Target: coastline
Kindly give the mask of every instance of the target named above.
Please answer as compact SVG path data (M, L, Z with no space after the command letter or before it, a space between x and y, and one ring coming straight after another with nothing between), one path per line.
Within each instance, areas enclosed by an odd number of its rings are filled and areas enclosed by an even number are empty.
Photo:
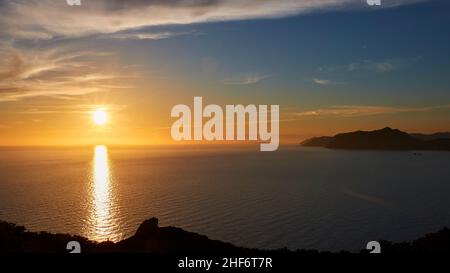
M110 241L98 242L90 240L81 236L65 234L54 234L46 232L28 232L25 227L6 222L0 221L0 253L69 253L67 244L73 240L80 244L80 252L85 253L138 253L171 254L187 253L192 254L274 254L278 255L289 254L313 254L350 253L349 251L343 250L335 252L299 249L290 251L286 248L271 250L264 250L247 248L216 240L212 240L205 236L174 227L159 227L157 218L150 218L141 224L134 235L116 243ZM427 234L413 241L395 243L379 239L382 253L397 254L434 253L450 253L450 229L445 227L438 231ZM362 249L358 253L368 253L368 250Z

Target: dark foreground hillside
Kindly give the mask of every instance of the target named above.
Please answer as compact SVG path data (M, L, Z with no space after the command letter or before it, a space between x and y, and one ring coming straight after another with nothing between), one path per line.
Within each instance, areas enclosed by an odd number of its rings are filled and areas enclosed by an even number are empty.
M208 237L173 227L158 227L158 219L152 218L143 222L133 236L117 243L109 242L98 243L79 236L75 236L64 234L52 234L45 232L28 232L24 227L5 222L0 222L0 252L31 253L68 253L66 246L69 241L79 241L83 253L202 253L213 254L222 253L245 254L254 253L287 254L303 254L326 253L313 250L301 250L291 251L284 249L267 251L240 247L224 242L209 239ZM431 233L411 242L394 243L386 241L380 241L382 253L450 253L450 230L445 228L435 233Z

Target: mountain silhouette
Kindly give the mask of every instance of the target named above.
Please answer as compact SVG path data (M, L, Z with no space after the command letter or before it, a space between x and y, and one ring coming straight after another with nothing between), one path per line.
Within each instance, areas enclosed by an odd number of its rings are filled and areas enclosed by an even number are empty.
M380 150L450 150L450 134L442 133L431 135L416 134L412 135L394 128L386 127L382 129L371 131L358 131L338 134L333 137L317 137L306 140L301 143L302 146L311 147L323 147L333 149L357 149Z

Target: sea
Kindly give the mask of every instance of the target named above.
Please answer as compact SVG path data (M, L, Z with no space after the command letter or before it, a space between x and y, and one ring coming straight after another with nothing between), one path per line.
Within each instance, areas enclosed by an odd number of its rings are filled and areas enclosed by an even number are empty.
M152 217L158 217L160 226L173 226L240 246L264 249L310 249L336 251L342 250L357 251L366 247L367 242L380 239L398 242L417 238L450 225L450 152L428 151L355 151L283 146L276 152L259 152L259 146L247 145L186 145L131 147L97 145L88 147L0 147L0 220L25 226L28 230L81 235L96 241L118 241L133 235L141 222Z

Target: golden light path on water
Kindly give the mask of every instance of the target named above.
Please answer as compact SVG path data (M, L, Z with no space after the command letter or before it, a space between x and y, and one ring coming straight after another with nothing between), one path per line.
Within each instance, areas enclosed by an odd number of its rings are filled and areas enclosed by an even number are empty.
M118 222L118 207L115 199L114 186L114 181L112 176L110 163L107 146L99 145L94 147L94 155L92 163L92 171L89 190L90 190L91 198L89 210L90 215L87 225L87 235L89 239L97 241L117 241L121 239L121 233L120 226Z

